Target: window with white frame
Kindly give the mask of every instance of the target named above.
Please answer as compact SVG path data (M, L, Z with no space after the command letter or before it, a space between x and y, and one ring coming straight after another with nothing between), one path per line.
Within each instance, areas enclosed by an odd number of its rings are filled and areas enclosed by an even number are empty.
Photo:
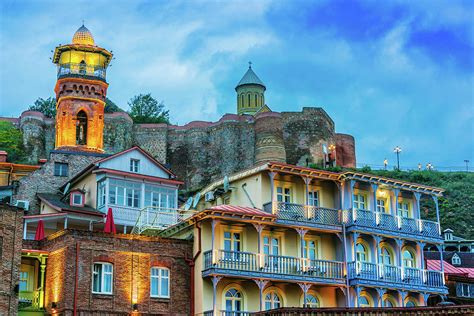
M353 208L360 210L366 210L366 199L364 195L360 194L354 194L353 197Z
M72 193L72 205L81 206L84 204L83 201L83 194L79 193Z
M453 265L461 265L461 259L458 254L454 254L451 260Z
M230 231L225 231L224 234L224 250L228 252L237 252L241 251L241 234L240 232Z
M106 205L106 185L105 181L101 181L97 183L98 187L98 190L97 207L100 208Z
M115 179L109 179L109 203L116 205L138 208L140 207L141 193L141 183L134 182Z
M148 183L145 187L145 207L150 206L155 207L159 207L165 209L175 209L176 207L177 193L177 189L173 188L166 188L153 185L148 185Z
M312 206L318 207L319 205L319 191L311 191L309 192L308 193L308 204Z
M67 177L68 175L68 163L56 162L54 164L54 175L56 176Z
M93 287L92 292L98 294L112 294L113 286L113 265L109 263L99 262L93 263Z
M140 160L138 159L132 159L134 158L130 159L130 172L138 173L139 171L140 164Z
M320 307L320 303L318 298L315 294L311 293L308 293L306 296L306 301L305 303L306 307L313 308L318 308Z
M386 209L385 200L381 199L377 199L377 204L376 206L377 212L381 213L385 213L386 211Z
M398 212L398 216L404 217L407 218L409 217L409 204L405 202L398 202L398 206L397 210Z
M170 298L170 270L166 268L160 267L152 267L151 270L150 292L151 290L150 297Z
M305 238L303 241L304 258L307 258L311 260L315 260L318 259L318 241L315 239L309 238Z
M456 286L456 295L459 297L474 297L474 284L462 283L457 283Z
M263 236L263 244L264 254L269 255L280 255L280 239L277 237L266 235L267 236Z
M280 202L291 203L291 188L287 187L278 187L276 188L277 196L277 201Z
M265 310L267 310L274 309L282 307L282 300L279 294L275 291L273 290L271 290L267 292L265 296Z
M19 286L19 291L28 291L29 289L28 282L29 284L29 273L25 271L21 271L20 273Z

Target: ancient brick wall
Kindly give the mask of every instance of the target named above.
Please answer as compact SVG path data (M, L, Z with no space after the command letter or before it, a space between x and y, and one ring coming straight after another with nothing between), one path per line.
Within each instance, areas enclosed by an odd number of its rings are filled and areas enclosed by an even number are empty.
M356 165L355 141L352 135L336 133L336 162L338 166L349 168L354 168Z
M18 307L18 297L15 288L19 281L19 271L21 262L22 234L22 222L23 212L16 208L5 205L0 205L0 315L16 315Z
M132 303L138 304L138 310L140 314L189 315L190 309L190 267L186 261L192 254L192 242L174 239L116 234L112 235L97 232L75 231L68 230L59 232L55 235L50 236L40 244L42 249L51 252L47 262L45 303L48 312L51 312L51 303L56 301L59 312L65 315L72 315L75 304L78 313L84 315L101 314L118 315L132 312ZM97 294L92 294L92 271L93 263L98 261L113 263L113 295ZM170 269L170 298L150 298L150 271L151 267L164 267ZM76 290L76 304L73 302ZM78 281L76 286L76 272Z
M115 113L106 113L104 116L104 152L111 154L116 153L127 149L133 147L133 122L131 118L126 113L120 112Z
M58 189L68 181L72 177L91 163L104 157L104 155L88 153L73 152L69 153L65 151L52 151L48 161L40 167L41 168L33 172L28 176L20 179L17 191L13 196L13 200L25 200L29 201L29 213L30 215L39 213L39 206L36 193L58 193ZM55 162L67 163L69 169L68 176L54 176L54 168Z
M133 144L139 146L151 154L159 161L166 164L167 145L168 129L168 124L137 124L133 126Z

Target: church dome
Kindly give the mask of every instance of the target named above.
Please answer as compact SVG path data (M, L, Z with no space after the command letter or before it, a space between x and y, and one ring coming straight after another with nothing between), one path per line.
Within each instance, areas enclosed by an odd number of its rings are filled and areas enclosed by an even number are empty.
M236 87L236 89L241 86L246 85L259 85L266 89L265 85L255 73L252 69L251 67L251 63L249 63L249 67L247 71L239 82Z
M72 41L73 44L88 45L95 45L94 39L91 32L83 25L75 32Z

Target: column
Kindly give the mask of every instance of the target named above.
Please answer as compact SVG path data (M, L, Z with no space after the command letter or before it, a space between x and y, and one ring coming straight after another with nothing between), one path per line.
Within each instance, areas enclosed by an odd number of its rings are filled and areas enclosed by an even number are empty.
M304 237L308 230L302 229L296 229L296 230L300 237L300 259L302 271L306 271L306 266L305 262L307 261L305 257L304 256Z
M414 217L417 221L418 227L418 229L421 233L423 229L422 221L421 220L421 216L420 203L421 193L417 192L414 192L413 195L415 200L414 209Z
M400 300L399 305L401 307L405 307L405 306L404 302L406 297L408 293L405 291L399 291L399 296Z
M384 302L383 297L386 292L386 289L382 288L376 288L376 289L378 296L378 306L376 307L385 307L384 304Z
M428 302L429 296L432 294L428 293L422 293L424 306L428 306Z
M39 302L39 306L40 308L44 307L44 293L45 283L44 285L45 278L46 258L44 257L40 257L40 283Z
M27 222L28 221L24 220L23 227L23 240L26 240L27 236Z
M437 247L437 248L440 253L440 267L442 274L443 284L445 284L444 269L444 265L443 250L442 245L439 244L435 246Z
M303 307L306 307L307 295L308 292L311 286L310 284L302 283L298 283L303 292Z
M440 218L439 212L439 208L438 197L434 195L432 195L433 200L435 204L436 212L437 221L438 225L439 236L441 236Z
M354 306L355 304L356 306L354 307L359 307L359 299L361 291L361 287L360 286L356 286L355 288L356 294L356 298Z
M391 214L394 216L398 215L397 214L398 201L398 197L400 193L400 189L396 188L392 188L393 195L393 199L391 201Z
M397 253L398 265L400 269L401 273L401 278L403 281L404 277L404 269L402 265L402 254L403 240L401 239L395 239L397 246Z
M426 243L417 241L417 244L420 250L420 268L422 269L426 269L425 265L424 254L424 248L426 244Z
M306 218L309 218L310 216L309 196L309 185L311 181L312 180L308 177L303 177L303 180L305 184L305 210L306 210L305 214Z
M336 182L337 188L338 186L339 200L339 209L344 210L344 182Z
M215 247L215 229L218 222L217 220L213 219L212 218L211 227L212 227L211 234L211 238L212 260L212 264L215 264L217 261L217 251Z
M384 272L383 265L379 262L380 254L381 256L380 249L380 244L382 240L382 237L374 235L373 238L374 240L376 253L375 254L375 261L377 268L378 274L378 278L382 278L384 276Z
M258 267L261 268L264 266L264 255L262 249L262 232L265 226L266 225L258 224L254 223L253 225L257 231L258 235L258 253L257 257L258 259Z
M357 240L360 235L359 233L355 232L353 232L353 260L355 263L357 259L356 254L357 254L356 250Z
M377 197L376 195L378 187L378 184L371 184L371 188L373 193L373 204L372 202L373 207L372 211L375 212L377 211Z
M353 190L356 182L354 181L356 180L350 180L349 195L349 201L350 205L348 205L348 209L352 210L352 220L354 223L357 219L356 211L353 207Z
M274 185L274 179L276 175L276 173L274 172L268 172L268 173L270 180L270 189L272 208L272 214L275 214L277 209L276 206L275 190Z
M264 288L265 288L269 281L267 280L254 280L256 283L259 289L259 310L262 311L264 310L264 306L263 295Z
M64 221L64 229L65 231L68 227L68 218L66 214Z
M217 286L222 277L220 276L214 276L212 277L213 289L213 315L218 315L217 306L216 301L217 303Z

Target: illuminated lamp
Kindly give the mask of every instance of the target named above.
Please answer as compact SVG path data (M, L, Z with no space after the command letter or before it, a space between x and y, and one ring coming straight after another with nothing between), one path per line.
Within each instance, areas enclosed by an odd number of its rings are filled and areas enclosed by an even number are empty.
M51 303L51 307L54 312L57 308L58 304L58 303L54 301Z
M138 304L136 303L135 302L132 306L132 310L135 312L139 311L138 310Z

